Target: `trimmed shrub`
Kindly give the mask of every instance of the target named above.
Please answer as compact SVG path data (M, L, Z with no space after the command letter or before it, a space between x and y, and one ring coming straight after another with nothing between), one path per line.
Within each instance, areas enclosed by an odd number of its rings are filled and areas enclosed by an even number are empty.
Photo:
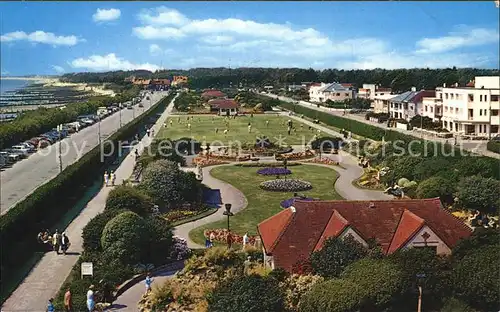
M272 312L284 310L284 295L278 284L274 279L262 277L258 275L250 275L246 276L239 276L229 279L218 286L208 297L208 311L226 312L243 311L251 311Z
M132 264L139 263L144 257L145 251L148 251L148 243L150 239L149 231L146 223L138 214L128 211L119 214L107 223L103 231L101 238L101 245L103 250L110 258L119 260L122 264Z
M234 164L234 166L243 167L283 167L283 162L268 163L252 162L250 163L240 163ZM287 162L287 167L293 166L297 166L302 165L302 163L296 162Z
M420 199L429 198L434 198L439 197L443 203L449 204L453 203L453 195L455 191L454 187L453 182L443 177L438 176L434 176L427 179L423 181L417 186L416 193L417 198L422 198Z
M492 140L487 142L487 150L495 153L500 154L500 141L496 141Z
M262 175L270 175L274 176L285 175L289 175L292 173L291 170L283 168L277 167L268 167L266 168L258 169L257 174Z
M86 250L102 251L101 240L102 233L107 223L125 210L110 210L99 214L92 218L83 229L82 233L83 243L83 248Z
M354 312L358 311L360 300L361 302L360 292L361 294L360 286L353 281L338 279L334 279L315 284L310 291L304 294L301 298L298 310L300 312Z
M286 192L293 192L306 191L312 189L312 184L306 181L295 179L278 179L274 180L271 180L260 183L260 188L267 191Z
M136 213L140 215L145 215L150 212L153 205L151 198L143 192L136 187L123 185L119 185L109 192L106 202L105 211L114 210L129 210Z

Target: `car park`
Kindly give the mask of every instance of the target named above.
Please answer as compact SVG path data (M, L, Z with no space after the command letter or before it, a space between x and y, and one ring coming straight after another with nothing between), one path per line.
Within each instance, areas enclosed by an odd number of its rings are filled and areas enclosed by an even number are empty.
M2 150L4 151L0 151L0 157L1 155L5 162L6 167L7 165L11 165L20 160L20 156L16 154L10 152L6 150Z
M11 147L11 151L19 153L25 156L25 157L29 156L30 152L30 150L24 146L22 145L15 145Z

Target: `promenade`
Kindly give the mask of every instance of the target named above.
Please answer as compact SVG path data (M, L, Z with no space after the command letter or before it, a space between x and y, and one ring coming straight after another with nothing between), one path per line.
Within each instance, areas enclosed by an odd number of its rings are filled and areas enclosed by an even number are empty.
M87 205L65 230L72 244L68 255L58 255L54 252L48 252L43 257L23 281L5 302L1 309L2 312L19 311L37 311L42 312L46 310L46 303L49 298L55 296L76 263L80 254L83 250L82 230L91 219L104 210L106 199L113 187L103 187L100 191ZM121 184L124 179L128 179L132 174L135 162L135 154L130 152L115 172L117 179L117 185ZM175 97L162 114L153 127L157 133L172 110ZM136 147L140 152L151 143L151 138L144 136Z
M59 142L40 150L27 158L0 172L0 214L2 215L30 194L36 189L56 176L60 173L59 164ZM63 169L74 163L84 155L98 145L99 135L99 126L102 141L117 131L120 127L120 118L122 126L128 123L139 116L151 106L162 98L166 96L166 92L157 92L152 95L150 100L142 100L144 107L140 108L136 104L133 110L129 109L124 109L104 119L99 123L90 126L62 140L61 145Z

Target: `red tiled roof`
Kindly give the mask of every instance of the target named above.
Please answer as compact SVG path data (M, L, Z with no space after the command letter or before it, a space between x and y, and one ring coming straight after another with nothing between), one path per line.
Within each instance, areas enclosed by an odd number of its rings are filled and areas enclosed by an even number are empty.
M203 97L224 97L225 95L224 93L218 90L209 90L204 92L200 95Z
M238 106L238 102L237 104L234 100L228 99L213 99L215 100L211 100L207 103L213 108L226 109L233 108L237 108Z
M425 224L442 239L448 247L453 248L461 238L468 237L472 231L458 219L442 208L439 198L434 199L410 200L360 201L302 201L298 200L294 202L295 212L291 214L291 208L283 211L259 224L258 229L267 253L273 255L276 266L289 270L302 258L308 258L313 251L321 248L324 241L329 237L334 237L340 235L348 225L354 230L366 241L374 239L385 254L392 253L402 247Z
M422 98L425 97L433 97L436 95L435 90L424 90L417 92L408 102L414 103L418 103L422 102Z
M344 87L353 87L354 84L352 83L339 83Z
M170 85L170 80L168 79L154 79L150 82L154 85Z
M468 82L466 85L466 87L474 87L475 85L475 81L471 80L473 81Z

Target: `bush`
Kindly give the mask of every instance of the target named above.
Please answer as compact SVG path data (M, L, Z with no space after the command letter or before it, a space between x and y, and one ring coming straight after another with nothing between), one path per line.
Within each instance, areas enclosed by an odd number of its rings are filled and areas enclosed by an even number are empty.
M107 223L103 231L101 238L101 246L105 253L111 258L116 259L125 264L135 264L140 262L144 259L144 255L148 249L148 243L150 239L149 231L146 223L138 214L128 211L119 214Z
M338 277L347 266L356 261L366 256L367 256L367 250L359 243L350 237L344 239L336 238L329 238L325 241L321 250L313 252L310 258L312 267L315 273L327 278Z
M500 289L500 281L498 277L500 273L500 268L498 265L498 259L500 259L500 248L496 245L492 245L477 250L461 259L453 270L453 285L455 293L457 297L470 304L471 307L484 311L496 311L499 309L500 295L498 290Z
M311 145L312 149L316 150L320 149L322 150L339 149L342 142L342 138L336 137L321 137L311 142Z
M106 202L105 211L114 210L128 210L136 213L140 215L145 215L150 212L153 205L151 198L136 187L129 186L123 185L119 185L109 192Z
M447 299L446 299L440 311L438 312L478 312L478 311L472 308L463 302L455 298L449 298Z
M500 206L500 198L498 195L498 191L500 188L500 181L490 178L484 178L480 176L473 176L464 178L460 181L457 187L457 197L460 205L465 208L470 209L476 209L482 212L494 214L498 213Z
M492 141L488 141L487 146L487 150L492 152L500 154L500 142L498 141L490 140Z
M165 263L170 258L171 254L171 248L173 244L173 238L172 229L168 221L158 216L151 216L146 219L146 226L149 232L150 247L148 247L149 251L148 263L150 262L156 265Z
M370 259L366 258L349 265L341 275L342 279L349 280L358 284L359 296L358 298L362 298L361 303L362 308L369 310L378 309L389 307L396 297L403 289L403 274L397 265L386 260Z
M306 191L312 189L311 183L302 180L294 179L278 179L274 180L271 180L260 183L260 188L267 191L288 192L293 192Z
M86 250L93 250L98 251L102 250L101 245L101 239L102 233L107 223L115 217L121 213L126 211L114 210L109 210L111 211L106 211L97 215L89 221L82 231L83 247Z
M361 302L360 291L361 293L360 286L353 281L338 279L334 279L315 284L310 291L306 292L301 298L298 310L300 312L354 312L358 311L360 300Z
M284 310L284 294L274 279L264 278L258 275L250 275L246 276L240 276L232 278L216 287L216 288L208 297L208 311L226 312L243 311L253 311L272 312Z
M456 246L454 247L452 252L453 258L456 261L461 259L467 255L475 252L489 246L497 246L497 248L500 248L500 234L498 230L499 229L477 227L474 231L471 236L465 239L460 240Z
M421 199L428 198L434 198L439 197L442 202L449 204L453 203L453 195L455 191L454 187L453 182L443 177L436 176L427 179L421 182L418 186L416 190L416 196Z

